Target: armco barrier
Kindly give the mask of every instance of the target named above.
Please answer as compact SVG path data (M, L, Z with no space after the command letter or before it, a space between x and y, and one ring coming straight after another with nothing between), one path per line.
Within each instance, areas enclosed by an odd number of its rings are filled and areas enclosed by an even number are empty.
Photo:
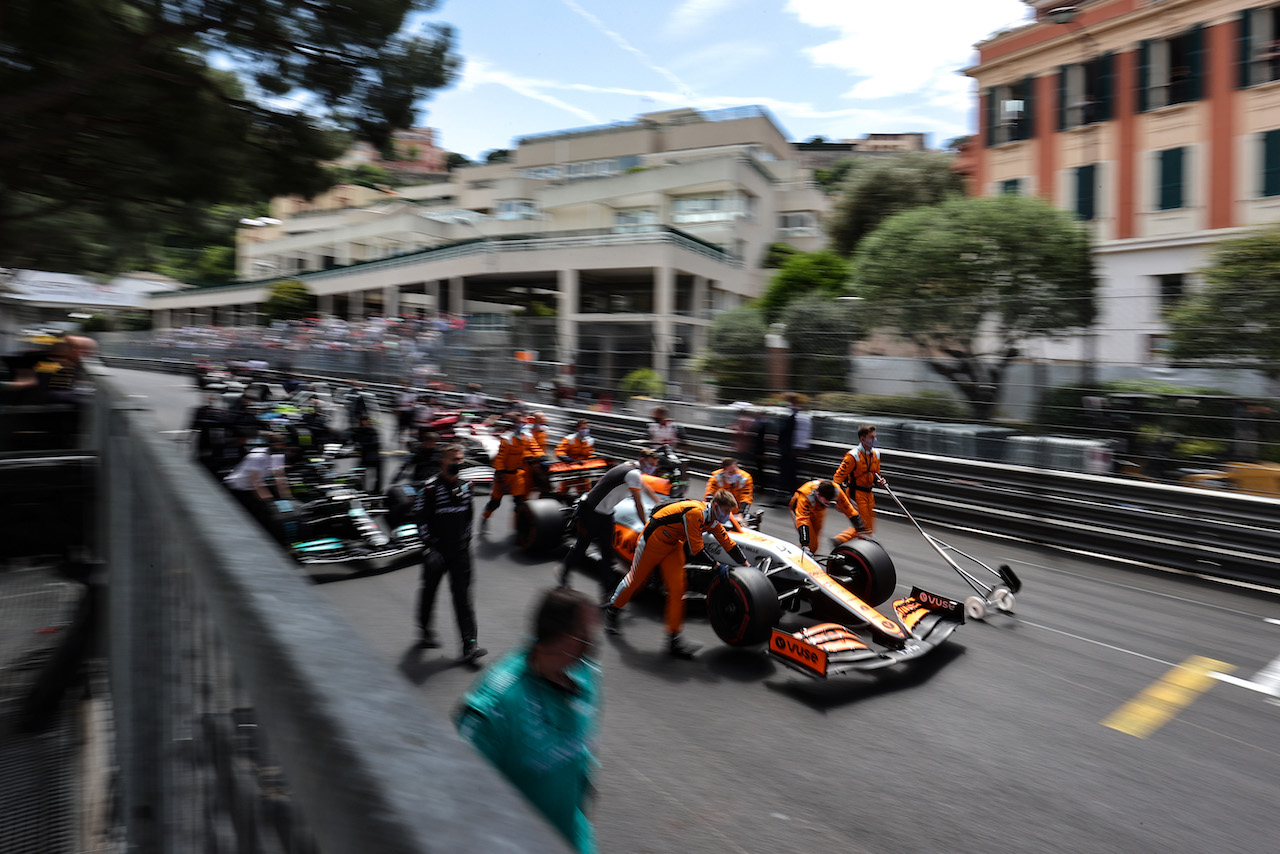
M994 463L907 450L883 449L884 472L916 518L924 521L969 527L1038 544L1069 549L1131 562L1280 588L1280 500L1085 473L1102 447L1098 441L1055 437L1008 436L1006 463ZM629 415L544 407L556 430L566 429L573 418L589 417L601 452L615 459L634 458L637 446L631 441L646 436L647 420ZM732 430L689 423L685 420L687 443L684 454L692 471L706 474L734 447ZM850 442L815 441L800 465L801 477L831 477ZM897 437L926 442L928 422L896 422ZM879 512L892 514L897 510L884 495L877 502Z

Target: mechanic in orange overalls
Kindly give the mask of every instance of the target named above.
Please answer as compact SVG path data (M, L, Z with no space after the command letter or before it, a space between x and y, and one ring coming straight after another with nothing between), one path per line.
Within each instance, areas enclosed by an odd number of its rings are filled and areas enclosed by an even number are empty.
M740 530L742 525L737 520L749 510L754 498L754 486L752 476L740 468L735 458L727 457L721 460L721 467L713 472L707 480L704 498L709 501L714 494L721 489L729 491L738 503L738 509L734 519L735 527Z
M525 461L529 450L526 438L521 432L521 425L513 424L499 436L499 447L493 459L494 477L491 494L482 514L480 528L483 533L486 529L488 520L499 505L503 496L511 495L518 508L527 498L530 491L529 477Z
M812 480L802 485L792 497L789 504L797 530L801 547L812 554L820 539L826 508L834 504L841 513L849 518L852 527L833 537L834 545L842 545L861 533L864 525L856 510L845 494L829 480Z
M528 486L530 493L535 490L544 493L550 492L550 481L547 456L549 442L546 427L547 423L545 413L535 412L526 417L526 422L522 428L521 433L526 445L526 453L524 464L528 479Z
M652 513L637 544L631 568L604 607L605 627L610 634L618 634L620 612L638 590L643 589L654 569L658 568L667 591L664 622L668 633L668 653L673 657L689 659L695 655L701 645L683 639L680 633L684 617L684 596L687 585L685 565L687 550L696 560L703 552L703 532L710 533L739 565L747 565L745 555L723 529L737 505L731 493L721 489L706 502L695 499L681 500L657 507Z
M876 448L876 430L874 426L863 424L858 429L859 444L850 449L845 455L832 481L842 488L855 505L859 516L865 524L865 534L873 534L875 518L875 501L872 489L874 485L884 485L880 472L881 468L880 453Z
M588 419L580 419L576 424L575 431L563 437L556 446L555 455L558 460L569 462L586 460L595 457L595 441L591 434ZM591 488L591 481L586 478L563 481L558 491L562 492L585 493Z

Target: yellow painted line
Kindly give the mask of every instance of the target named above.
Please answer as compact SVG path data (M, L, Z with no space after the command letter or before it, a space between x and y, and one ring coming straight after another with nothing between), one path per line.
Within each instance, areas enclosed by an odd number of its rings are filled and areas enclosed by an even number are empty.
M1102 725L1139 738L1146 738L1172 719L1216 683L1215 673L1229 673L1235 669L1232 665L1199 656L1193 656L1180 664L1102 721Z

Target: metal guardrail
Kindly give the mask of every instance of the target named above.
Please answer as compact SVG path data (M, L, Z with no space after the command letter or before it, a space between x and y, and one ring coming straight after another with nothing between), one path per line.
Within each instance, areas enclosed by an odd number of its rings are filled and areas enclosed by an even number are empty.
M894 450L883 450L885 475L918 520L971 528L1024 541L1129 562L1270 587L1280 587L1280 499L1119 478ZM638 447L629 440L646 436L647 422L634 416L545 406L555 429L566 429L578 417L590 418L601 452L613 459L633 458ZM693 472L710 473L733 448L733 431L719 427L685 425L687 444L683 454ZM803 478L832 477L848 445L817 441L801 461L799 472ZM882 496L876 509L891 516L898 509ZM389 385L380 387L387 396L397 387ZM760 492L761 473L753 472Z
M193 850L408 854L432 852L568 852L566 844L490 766L388 668L374 665L377 656L236 503L164 436L141 401L131 399L107 372L91 366L97 384L92 413L92 446L100 456L98 545L109 566L107 644L118 762L120 809L131 851L148 854Z

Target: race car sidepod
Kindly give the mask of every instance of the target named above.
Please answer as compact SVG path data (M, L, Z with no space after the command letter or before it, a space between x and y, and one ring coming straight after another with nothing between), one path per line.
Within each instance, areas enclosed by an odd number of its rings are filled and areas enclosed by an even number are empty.
M769 654L791 668L811 677L823 678L847 672L876 670L923 656L944 642L964 620L964 607L962 603L914 588L909 597L893 601L893 610L906 637L893 638L896 632L875 631L877 643L886 645L885 649L873 649L851 627L831 622L817 624L793 633L773 628L769 643ZM886 628L870 622L866 630Z

